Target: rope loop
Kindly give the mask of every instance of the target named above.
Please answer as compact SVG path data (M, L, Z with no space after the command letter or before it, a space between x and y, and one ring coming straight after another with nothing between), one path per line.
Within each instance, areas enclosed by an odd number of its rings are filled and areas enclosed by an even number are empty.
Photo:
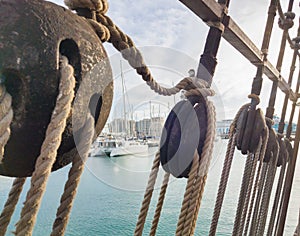
M251 93L253 94L248 95L248 98L253 99L255 103L255 105L258 105L260 102L260 98L257 94Z
M266 123L269 128L270 128L275 124L274 120L268 117L265 117Z
M278 23L279 27L283 30L287 30L293 27L294 23L293 21L295 17L295 13L291 12L286 12L284 15L285 18L283 19L284 18L279 18Z
M300 49L300 36L299 36L297 37L296 37L292 40L293 44L292 45L292 49L296 50Z
M85 1L79 0L64 0L65 5L72 10L84 9L88 9L91 11L93 11L101 14L105 14L108 10L109 7L108 4L107 0L83 0Z

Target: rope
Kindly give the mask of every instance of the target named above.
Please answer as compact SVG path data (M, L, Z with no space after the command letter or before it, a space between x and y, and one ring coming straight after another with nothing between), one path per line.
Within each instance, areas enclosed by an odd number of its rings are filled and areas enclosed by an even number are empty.
M209 236L212 236L216 234L216 231L221 210L224 198L230 171L231 166L235 148L235 130L237 122L241 114L246 107L249 107L250 104L246 104L240 108L233 121L230 127L228 144L222 171L221 178L219 185L217 197L214 210L213 216L211 221L211 225L210 229Z
M277 216L278 206L281 194L283 183L286 167L287 164L285 160L281 168L280 175L278 181L275 197L272 210L269 226L267 234L267 236L272 236L273 231L275 222L276 214Z
M248 154L248 156L245 165L241 188L239 196L238 205L236 212L235 220L234 224L233 233L231 234L236 235L238 235L239 228L243 210L244 208L244 203L246 196L247 191L252 170L253 164L254 159L252 158L252 154Z
M6 202L3 210L0 216L0 236L4 236L6 232L12 216L14 212L15 208L17 204L24 185L26 178L16 178L13 183L11 190L10 190L8 198Z
M189 212L188 212L193 196L191 195L195 194L196 183L200 183L196 181L198 173L199 165L199 157L197 152L195 151L193 162L187 183L183 201L182 204L181 212L177 224L176 236L178 235L182 235L182 231L183 231L186 218Z
M85 8L89 9L92 14L90 14L92 19L89 19L89 22L96 21L90 24L94 27L97 34L102 41L106 40L112 43L113 45L122 55L143 79L151 89L161 95L169 96L177 93L182 89L186 90L186 97L196 95L205 97L214 95L214 91L210 89L208 83L198 78L185 78L174 87L170 88L166 88L159 85L154 79L145 63L141 53L135 46L131 38L120 30L109 17L105 16L106 10L103 3L108 1L104 0L87 0L83 1L77 0L66 0L65 3L70 9L75 10L80 14L80 9ZM135 231L135 235L141 235L143 230L145 221L152 195L154 186L159 168L159 153L155 159L149 179L147 188L138 220ZM211 132L207 132L207 137L204 146L205 148L205 145L211 149L205 149L207 153L202 153L206 162L199 166L201 177L206 176L207 171L209 163L210 163L212 148L212 144L207 144L206 142L213 142L212 134L216 133L214 130ZM209 102L207 106L211 116L214 110ZM197 183L204 186L206 177L201 182ZM202 193L197 193L194 199L198 197ZM207 118L215 121L215 113L213 118ZM158 211L160 211L160 206L158 206ZM154 222L154 228L156 228L155 221ZM101 6L97 9L96 5ZM210 127L213 124L208 123Z
M10 130L10 126L13 118L12 99L11 95L7 92L4 86L0 86L0 125L0 163L2 159L4 154L4 148L9 139L11 131ZM11 189L3 210L0 216L0 236L5 235L8 226L17 203L25 181L25 178L17 178L14 182Z
M201 187L200 189L195 212L194 217L193 224L189 235L193 235L195 230L197 220L200 207L203 195L204 189L206 182L208 172L213 150L214 140L216 129L216 113L215 108L211 102L209 102L208 107L208 113L210 114L208 117L208 132L211 133L211 137L208 137L208 141L205 143L203 151L204 155L202 153L201 157L200 166L200 178L202 175L201 173L204 173L202 178L201 179L202 183L200 183ZM201 170L202 166L204 170Z
M3 157L4 153L4 148L10 136L10 125L12 121L13 117L12 102L12 98L10 94L6 91L5 87L1 86L0 87L1 98L0 107L0 162Z
M64 235L73 203L76 195L78 186L79 186L80 178L84 169L84 165L88 157L89 150L93 140L94 132L94 120L92 116L88 113L87 119L82 132L80 136L80 141L77 147L79 153L75 156L73 160L71 170L70 168L68 179L65 185L64 192L62 196L61 195L60 205L57 211L55 222L54 222L52 231L51 236Z
M86 8L92 11L96 11L96 19L88 19L88 20L94 28L97 34L102 42L107 41L111 42L113 45L122 55L143 79L147 84L150 88L160 95L169 96L176 94L183 89L189 91L186 96L192 95L212 96L215 94L213 90L209 89L209 84L205 81L198 78L185 78L178 83L175 87L170 88L166 88L158 84L153 77L149 69L145 63L141 53L136 47L134 43L130 37L121 31L113 22L108 16L104 15L107 10L102 10L101 6L99 11L95 6L96 5L102 6L107 5L106 0L83 0L85 1L77 0L65 0L65 4L72 10L78 10L76 9Z
M244 229L245 221L247 215L249 203L253 186L254 179L257 165L259 159L262 146L262 139L260 139L260 142L256 153L255 153L252 167L251 172L249 179L248 187L245 194L246 194L242 214L240 220L238 231L238 235L242 235ZM267 143L266 140L265 143Z
M215 108L211 102L207 102L208 120L207 134L202 152L198 169L197 173L195 175L194 172L193 167L196 169L197 165L194 165L195 160L199 154L195 153L193 165L189 178L182 206L180 215L177 226L176 235L193 235L200 206L207 177L207 175L212 155L213 146L214 142L215 130L215 121L216 117L215 112ZM194 181L192 182L192 178L190 176L194 176Z
M253 188L252 197L250 203L249 209L244 232L244 235L247 235L248 230L250 222L254 204L257 191L259 183L262 170L264 156L267 148L267 141L269 137L269 131L267 128L266 131L263 136L262 139L263 140L262 145L260 151L259 158L260 164L259 164L255 179L254 187Z
M158 225L162 209L166 193L166 192L168 185L170 174L171 173L165 173L163 183L161 187L159 198L156 208L150 232L150 235L153 236L157 233L156 232Z
M261 203L261 207L260 211L259 218L260 219L257 232L258 232L258 235L263 235L265 230L266 220L268 212L269 204L273 185L276 172L277 166L276 166L278 158L278 154L279 147L277 142L277 146L278 146L276 150L278 150L273 153L272 161L267 165L269 165L267 177L265 184L264 191Z
M265 163L263 163L259 181L257 182L259 183L258 188L257 195L254 208L250 230L249 236L250 235L255 235L255 233L257 229L259 205L261 197L264 184L266 176L267 166L267 164Z
M16 226L16 236L31 235L32 233L35 222L38 210L40 206L43 195L45 191L47 181L50 174L52 166L55 161L57 152L61 142L61 137L66 125L66 121L70 114L71 106L74 96L75 79L73 75L73 68L68 65L67 58L63 57L60 62L60 69L61 75L59 87L59 94L57 98L56 105L52 114L51 120L48 126L43 144L41 148L41 153L36 162L36 167L31 179L31 186L27 194L25 203L21 213L21 217Z
M159 169L160 159L160 154L158 151L154 160L146 189L140 212L136 226L134 234L136 236L141 236L143 231L144 226L148 211L152 196Z

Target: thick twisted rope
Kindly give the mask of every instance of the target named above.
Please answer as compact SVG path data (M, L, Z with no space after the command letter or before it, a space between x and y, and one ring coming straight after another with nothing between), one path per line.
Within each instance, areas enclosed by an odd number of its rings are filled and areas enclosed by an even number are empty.
M228 144L223 166L221 177L219 185L217 197L214 209L213 217L212 217L210 230L209 235L209 236L213 236L215 235L222 206L226 190L230 171L234 153L235 147L235 131L237 122L243 110L251 104L246 104L240 108L233 121L230 127L229 138Z
M199 167L195 164L195 169L198 169L195 175L191 169L190 175L194 177L191 178L189 177L180 214L177 226L176 235L193 235L200 206L207 177L207 175L212 155L215 133L215 121L216 117L215 112L215 108L211 102L207 102L208 120L207 134L201 155ZM195 153L194 160L199 158L197 153Z
M243 208L242 212L238 229L238 234L236 235L242 235L244 228L246 218L251 195L252 192L254 179L256 171L257 164L259 159L262 145L262 139L260 139L260 142L256 153L255 153L252 167L251 172L249 179L248 187L246 191L246 194Z
M0 236L4 236L6 232L12 216L14 212L15 208L17 204L24 185L26 178L16 178L13 183L11 190L10 190L8 198L6 202L3 210L0 216Z
M0 94L1 98L0 105L0 162L3 157L4 153L4 148L10 136L10 125L12 121L13 117L12 102L12 98L10 94L6 91L5 87L1 86L0 87Z
M183 229L187 214L188 214L189 207L191 203L192 195L195 194L196 181L198 173L199 165L199 156L197 152L195 150L195 152L192 165L186 187L184 197L182 204L181 212L178 220L177 225L176 235L181 235L181 233Z
M269 136L269 131L267 128L266 131L262 137L263 142L259 153L259 165L257 170L254 184L253 188L252 195L249 208L247 214L248 215L245 224L244 235L247 235L248 230L250 222L256 195L259 183L262 170L263 162L263 161L267 147L268 140ZM254 179L254 176L253 177Z
M78 153L73 160L71 170L70 168L68 179L65 185L64 192L62 196L61 195L60 205L57 211L55 221L53 225L51 236L64 235L67 225L72 207L77 191L78 185L79 187L80 178L84 169L84 165L88 157L90 147L92 143L94 134L94 118L88 113L86 122L82 130L82 134L80 135L80 139L79 143L77 147Z
M129 36L122 32L120 28L116 26L113 22L108 16L104 15L107 11L106 7L108 5L106 0L65 0L65 3L70 9L75 10L85 8L95 13L95 19L88 19L88 20L94 28L98 36L102 41L102 42L107 41L111 42L113 45L122 55L143 79L152 90L161 95L168 96L174 95L183 89L187 91L187 96L196 94L204 96L214 96L214 91L210 89L206 89L210 86L205 81L193 78L185 78L181 81L175 86L171 88L166 88L158 84L153 77L149 69L145 63L143 57L141 53L136 47L133 41Z
M198 217L199 210L200 208L203 195L206 182L210 164L212 158L214 142L215 135L216 129L216 113L214 105L210 102L208 104L208 132L210 132L211 136L206 140L204 145L203 150L201 157L199 175L201 179L200 180L200 189L198 193L198 197L196 200L197 202L196 207L194 211L194 218L191 226L190 229L189 235L194 235L195 227L196 229L196 224Z
M157 204L155 212L153 219L151 228L150 233L149 235L153 236L157 233L156 232L158 225L162 209L166 193L166 192L168 185L170 174L171 173L165 173L163 182L161 188L158 201Z
M254 154L248 154L247 159L245 163L244 174L243 173L242 183L239 196L238 205L235 218L234 226L232 234L234 235L238 235L239 230L241 222L242 213L245 206L244 204L248 187L249 187L249 182L253 167L254 160L252 156Z
M4 148L10 136L10 127L13 117L12 102L12 98L10 94L6 91L5 87L1 85L0 88L0 162L3 157L4 153ZM17 203L25 181L25 179L21 178L15 180L13 184L6 203L2 212L0 216L0 235L5 235L8 226Z
M270 199L273 185L276 172L277 168L276 163L277 165L278 155L279 155L278 151L277 151L275 152L274 152L272 160L269 164L267 179L265 184L265 188L262 199L261 204L261 210L259 218L260 219L258 227L258 235L263 235L265 230L266 221L268 212ZM278 146L276 150L280 150L277 142L277 146Z
M21 217L16 226L16 235L18 236L31 235L35 223L38 210L40 206L43 195L45 191L47 181L56 158L57 152L61 142L62 134L66 125L66 121L70 114L72 101L74 97L75 79L73 75L73 68L68 65L67 57L60 60L60 69L61 75L59 87L59 94L57 98L56 105L52 114L51 120L48 126L43 144L41 148L41 153L36 162L35 169L31 179L31 186L27 194L25 203L21 213Z
M134 234L136 236L141 236L143 231L144 226L152 196L159 169L160 161L160 154L161 153L157 152L154 160L153 163L148 182L144 196L144 197L140 211Z
M253 212L249 235L255 235L256 229L257 231L258 221L258 214L259 210L260 202L262 196L263 188L265 181L267 169L268 166L267 163L263 163L262 165L261 174L260 174L258 183L259 183L258 187L257 194L254 207L254 211Z
M185 78L172 88L165 88L159 85L154 79L145 63L141 53L136 47L130 37L122 32L113 22L110 18L104 15L107 12L102 8L97 9L96 5L100 5L104 7L106 0L85 0L87 3L81 3L84 1L78 0L66 0L65 2L67 6L74 10L77 10L81 8L86 8L91 11L92 19L88 19L91 23L94 19L94 22L90 24L93 26L97 34L102 41L110 41L116 49L121 52L122 55L143 79L149 86L153 90L159 94L167 96L174 95L183 89L187 91L185 96L200 95L205 97L214 95L214 92L210 89L208 84L205 81L198 78ZM152 195L154 185L156 180L159 164L159 162L153 165L149 180L147 189L145 194L137 224L135 232L135 235L141 235L142 233L145 221ZM212 138L208 134L208 138ZM203 169L203 167L199 169Z
M287 163L285 160L282 165L278 181L275 197L273 205L272 210L271 216L268 229L267 236L272 236L273 231L274 229L275 221L278 209L279 202L282 190L283 182L285 174Z

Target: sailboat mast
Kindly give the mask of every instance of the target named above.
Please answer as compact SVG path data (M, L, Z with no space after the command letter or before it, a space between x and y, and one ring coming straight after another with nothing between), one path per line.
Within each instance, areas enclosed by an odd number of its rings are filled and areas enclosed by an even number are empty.
M125 136L127 136L127 126L126 111L125 93L125 85L124 76L122 64L122 62L120 59L121 78L122 82L122 92L123 108L123 113L124 125L123 129L124 127Z

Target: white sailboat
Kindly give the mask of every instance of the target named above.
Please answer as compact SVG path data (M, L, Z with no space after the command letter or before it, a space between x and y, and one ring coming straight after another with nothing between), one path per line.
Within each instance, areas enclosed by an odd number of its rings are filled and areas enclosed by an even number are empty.
M139 142L133 139L128 139L125 134L125 138L121 141L116 142L114 146L114 147L111 148L110 156L112 157L128 155L132 155L146 153L148 150L148 145ZM125 92L125 83L121 60L120 62L121 72L123 99L124 118L124 122L126 134L128 133L128 130L126 114Z

